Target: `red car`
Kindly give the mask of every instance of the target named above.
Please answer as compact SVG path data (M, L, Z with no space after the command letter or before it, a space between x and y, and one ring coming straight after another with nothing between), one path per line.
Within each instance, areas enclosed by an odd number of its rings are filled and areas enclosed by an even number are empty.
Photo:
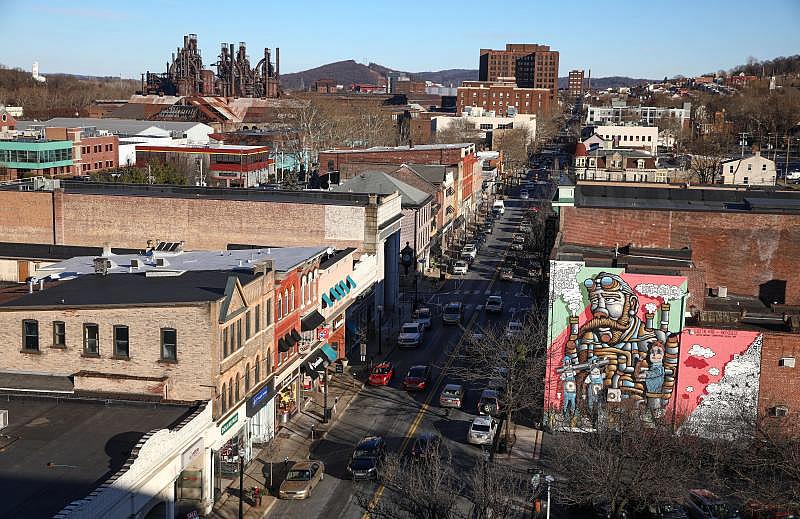
M404 389L409 390L417 390L421 391L426 389L431 377L431 372L430 367L422 365L417 365L410 368L403 382Z
M394 366L389 362L383 362L373 367L368 379L369 384L378 386L381 385L388 385L394 375Z

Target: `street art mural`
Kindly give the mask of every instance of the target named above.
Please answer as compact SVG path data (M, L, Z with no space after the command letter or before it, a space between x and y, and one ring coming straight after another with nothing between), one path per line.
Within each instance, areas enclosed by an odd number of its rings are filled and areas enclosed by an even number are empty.
M587 267L581 262L552 261L549 306L549 342L545 405L551 427L575 427L591 421L609 403L632 403L643 408L654 418L662 416L673 399L678 368L683 308L687 282L685 277L632 274L621 269Z
M676 416L682 423L680 432L709 437L720 437L732 440L746 433L757 414L762 340L762 334L753 331L709 329L704 328L687 328L682 332L678 380L675 403Z

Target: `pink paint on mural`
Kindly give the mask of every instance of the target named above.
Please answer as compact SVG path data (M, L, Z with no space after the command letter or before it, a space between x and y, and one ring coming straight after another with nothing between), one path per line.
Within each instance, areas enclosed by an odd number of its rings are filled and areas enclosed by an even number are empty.
M699 405L712 393L718 392L727 368L730 363L747 352L759 337L759 333L750 331L710 329L706 328L686 328L681 335L680 357L674 403L678 408L679 413L685 416L691 415ZM729 376L737 374L728 373Z

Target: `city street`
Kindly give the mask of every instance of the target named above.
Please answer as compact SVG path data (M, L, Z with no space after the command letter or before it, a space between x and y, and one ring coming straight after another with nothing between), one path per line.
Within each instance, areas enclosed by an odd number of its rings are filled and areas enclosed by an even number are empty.
M439 433L452 453L454 463L460 467L469 468L480 459L481 449L466 442L470 422L477 413L477 400L483 387L468 387L463 410L445 410L438 406L438 395L446 383L455 382L445 373L452 359L451 352L460 346L463 335L472 328L502 327L516 313L532 306L531 285L523 280L503 281L497 275L498 269L511 243L513 233L519 228L524 209L519 201L506 200L506 214L496 220L493 234L488 235L468 273L448 280L439 292L429 298L428 305L433 311L432 327L425 333L423 346L418 349L392 351L388 358L395 366L395 377L387 387L366 387L354 400L351 406L312 453L312 458L323 460L326 466L325 478L315 490L311 498L303 502L279 501L270 511L268 517L283 518L334 517L357 518L363 515L354 494L354 485L365 485L368 492L379 489L376 483L353 483L346 471L346 466L355 445L363 436L382 435L393 452L408 452L414 437L424 432ZM429 364L433 371L432 384L426 391L411 393L402 390L402 380L409 367L416 364ZM450 301L461 301L464 306L463 326L442 324L441 308ZM505 305L502 315L487 316L482 308L489 294L501 294Z

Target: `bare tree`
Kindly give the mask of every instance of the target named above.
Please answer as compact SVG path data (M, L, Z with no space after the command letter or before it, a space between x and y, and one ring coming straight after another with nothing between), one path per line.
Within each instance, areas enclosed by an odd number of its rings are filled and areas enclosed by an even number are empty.
M675 428L668 422L647 420L639 409L623 403L601 409L596 429L579 432L558 432L550 440L552 460L558 469L554 491L557 501L570 506L596 506L600 504L607 506L611 517L622 517L625 512L630 512L645 505L659 502L680 501L696 483L696 458L692 443L675 434Z
M505 169L514 173L520 173L525 169L529 162L530 136L528 130L521 128L514 128L516 129L494 130L492 138L492 148L500 152L501 150Z
M450 118L439 118L440 121L447 120L448 124L445 128L436 131L435 138L436 142L444 144L471 142L477 142L481 141L480 132L475 129L474 125L465 118L459 117L454 117Z
M521 511L527 509L535 496L536 488L531 484L529 475L517 473L504 465L482 461L471 471L467 480L471 491L473 506L473 513L471 519L509 519L519 517Z

